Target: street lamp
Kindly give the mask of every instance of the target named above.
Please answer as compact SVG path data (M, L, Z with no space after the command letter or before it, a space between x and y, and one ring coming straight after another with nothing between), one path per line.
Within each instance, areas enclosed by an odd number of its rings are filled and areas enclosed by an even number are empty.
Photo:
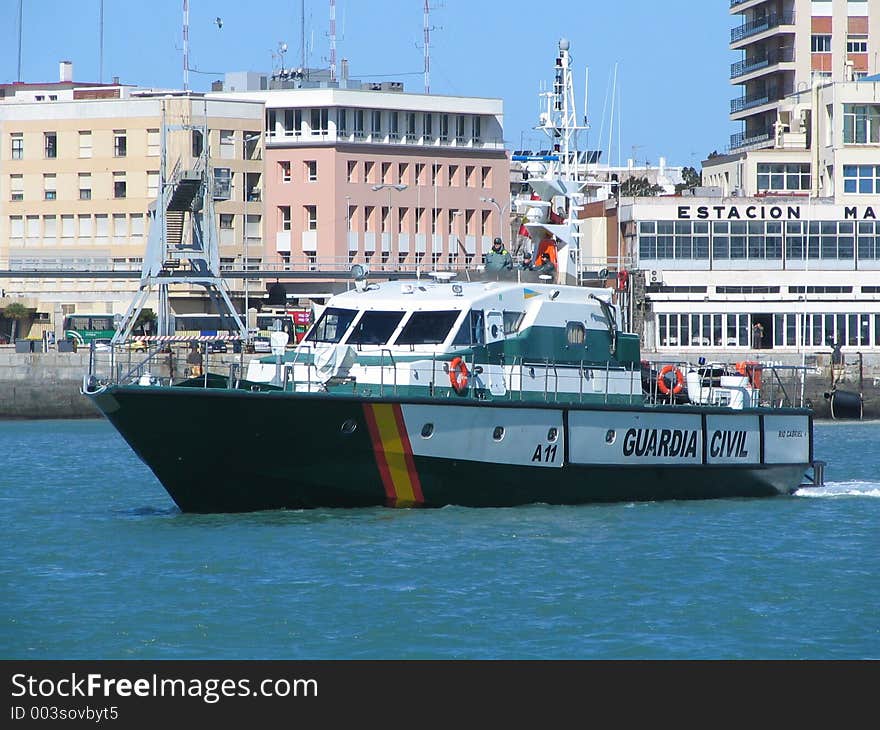
M507 203L502 207L500 203L493 197L480 197L480 201L490 203L494 205L498 211L499 219L499 224L502 234L502 241L504 229L503 222L503 211L507 208Z
M391 223L392 195L392 191L396 191L401 192L407 189L409 185L400 183L396 184L381 183L383 184L376 184L371 186L372 190L377 192L387 188L388 192L388 206L389 224ZM399 236L398 238L398 255L399 253Z

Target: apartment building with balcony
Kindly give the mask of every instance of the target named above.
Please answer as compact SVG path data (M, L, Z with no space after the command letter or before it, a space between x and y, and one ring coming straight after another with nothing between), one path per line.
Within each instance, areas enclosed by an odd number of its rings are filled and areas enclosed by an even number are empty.
M263 169L261 137L263 122L263 104L240 100L208 99L201 95L143 89L117 84L101 85L72 82L72 70L62 63L61 81L47 84L8 84L0 87L0 269L37 272L33 277L12 276L0 281L5 297L2 302L19 301L44 318L67 313L124 313L136 289L150 225L149 209L159 195L163 135L167 151L168 176L174 166L188 170L197 160L201 146L208 143L218 185L229 194L220 194L215 206L222 259L227 262L241 261L245 239L252 238L257 248L262 242L262 203L258 194ZM87 276L97 270L120 272L120 278ZM52 271L78 271L78 278L53 276ZM195 297L195 292L184 292L183 298Z
M283 266L344 269L357 262L385 271L445 268L480 263L494 236L508 237L509 165L502 137L502 101L494 99L404 93L400 84L364 84L355 89L329 86L286 88L231 94L236 98L259 99L265 106L265 236L262 259ZM288 291L296 292L296 284L287 284Z
M773 146L778 109L782 100L791 94L809 89L815 81L849 81L880 72L877 61L880 50L880 2L876 0L730 0L730 12L735 25L730 32L730 47L740 58L731 64L730 81L738 93L730 102L730 119L742 128L730 137L730 152Z

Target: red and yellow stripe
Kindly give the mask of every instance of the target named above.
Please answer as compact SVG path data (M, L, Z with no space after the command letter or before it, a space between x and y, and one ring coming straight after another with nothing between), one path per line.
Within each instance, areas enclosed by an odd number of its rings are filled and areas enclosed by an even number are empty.
M425 503L418 475L415 468L412 450L399 404L368 404L363 406L377 464L385 490L388 506L411 507Z

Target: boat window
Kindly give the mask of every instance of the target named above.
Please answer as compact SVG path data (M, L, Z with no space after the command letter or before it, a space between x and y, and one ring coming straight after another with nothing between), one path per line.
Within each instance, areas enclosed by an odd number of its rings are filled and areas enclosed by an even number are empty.
M339 343L357 314L357 310L352 310L337 308L327 308L305 339L312 342Z
M583 324L579 322L568 322L566 326L567 344L583 345L585 341L585 328Z
M383 311L366 311L355 325L351 333L346 340L346 344L357 345L383 345L387 343L406 312L398 311L391 312Z
M405 325L400 335L395 342L398 345L439 344L444 342L460 313L459 311L424 311L413 313Z
M513 334L518 331L524 317L524 313L517 311L503 311L504 334L507 335Z
M472 310L464 320L452 343L459 346L480 345L484 344L484 323L482 310Z

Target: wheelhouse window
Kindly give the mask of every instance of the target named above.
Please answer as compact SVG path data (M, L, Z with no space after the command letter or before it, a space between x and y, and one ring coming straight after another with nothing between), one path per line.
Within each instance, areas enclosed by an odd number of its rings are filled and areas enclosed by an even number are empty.
M485 341L484 322L484 314L482 310L475 310L470 312L468 317L466 317L455 336L452 344L462 346L482 345Z
M382 345L387 344L403 317L405 313L399 312L367 311L361 317L346 340L346 344L359 345Z
M446 339L460 313L459 311L423 311L414 313L407 322L396 341L397 345L430 345L443 343Z
M357 314L358 311L339 308L327 308L305 339L312 342L330 343L334 344L339 343Z

